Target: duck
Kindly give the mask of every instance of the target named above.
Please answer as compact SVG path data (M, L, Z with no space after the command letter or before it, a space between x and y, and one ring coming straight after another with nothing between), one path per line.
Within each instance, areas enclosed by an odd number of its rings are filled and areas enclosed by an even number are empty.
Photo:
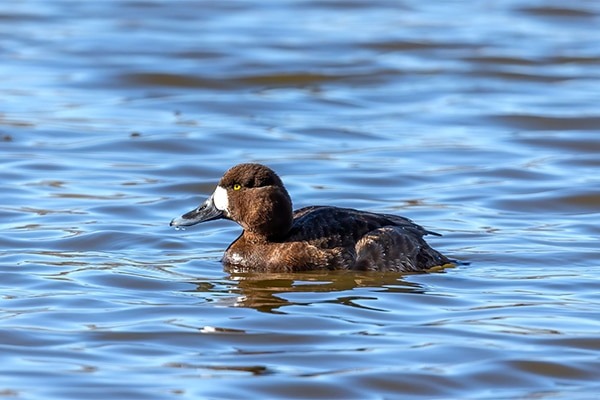
M196 208L172 220L169 226L181 228L219 219L226 219L238 223L243 230L239 237L227 247L221 260L226 270L242 272L292 272L324 270L419 272L452 263L450 259L432 248L424 239L425 235L442 236L426 229L405 217L332 206L310 206L293 210L291 198L280 177L269 167L256 163L243 163L234 166L225 172L212 194Z

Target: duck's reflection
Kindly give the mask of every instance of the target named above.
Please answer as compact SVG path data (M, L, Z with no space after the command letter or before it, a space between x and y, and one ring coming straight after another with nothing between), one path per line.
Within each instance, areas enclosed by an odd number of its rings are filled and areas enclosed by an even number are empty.
M227 291L238 294L232 306L252 308L262 312L277 313L284 313L282 307L293 305L305 305L317 302L333 302L355 307L364 307L353 301L362 298L374 298L378 292L424 293L423 287L417 283L406 280L409 275L392 272L382 272L349 273L345 271L333 272L287 273L250 273L244 272L232 273L226 278L229 282ZM351 293L356 288L373 288L372 295L364 292ZM317 300L311 293L333 293L334 297L319 295ZM206 292L206 284L198 284L198 290ZM220 290L215 288L213 290L221 291L225 288L221 286Z

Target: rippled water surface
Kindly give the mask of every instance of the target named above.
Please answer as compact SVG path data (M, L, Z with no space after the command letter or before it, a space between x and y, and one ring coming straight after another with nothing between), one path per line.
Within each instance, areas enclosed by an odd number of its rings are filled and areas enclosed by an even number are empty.
M381 399L426 397L487 399L510 398L592 399L600 394L600 263L598 255L600 208L600 2L578 0L567 2L522 0L465 2L377 1L22 1L0 2L0 183L2 190L0 252L0 397L27 399L310 398ZM168 226L170 219L195 206L210 192L225 169L241 161L263 162L279 171L297 206L329 204L402 214L445 236L429 241L448 256L470 263L436 273L409 275L378 273L226 274L218 259L241 229L223 220L176 232Z

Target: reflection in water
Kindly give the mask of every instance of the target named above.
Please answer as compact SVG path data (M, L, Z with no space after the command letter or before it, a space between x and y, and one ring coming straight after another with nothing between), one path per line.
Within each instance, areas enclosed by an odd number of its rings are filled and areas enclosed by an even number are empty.
M262 312L285 312L280 308L290 305L305 305L314 304L316 296L309 296L306 301L296 300L288 300L285 295L291 293L344 293L344 295L333 300L329 296L325 302L336 302L344 305L356 307L365 307L353 302L352 296L348 297L346 293L360 287L379 288L383 292L422 293L423 289L417 284L403 280L403 274L397 273L354 273L346 271L335 272L266 274L240 273L230 274L229 279L237 283L234 292L239 294L236 300L236 305L255 309Z

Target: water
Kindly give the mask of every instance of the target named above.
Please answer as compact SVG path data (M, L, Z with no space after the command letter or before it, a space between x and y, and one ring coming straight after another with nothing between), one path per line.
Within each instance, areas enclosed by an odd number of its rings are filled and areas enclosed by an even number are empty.
M600 394L600 288L598 250L600 195L600 112L600 4L588 1L419 2L415 1L246 1L3 2L0 6L0 155L1 217L0 397L28 399L155 398L515 398L592 399ZM180 231L168 227L169 220L203 201L226 169L241 161L265 162L281 174L297 206L328 204L402 214L445 236L429 241L447 255L471 263L437 273L416 275L380 273L225 274L218 258L240 229L223 220Z

